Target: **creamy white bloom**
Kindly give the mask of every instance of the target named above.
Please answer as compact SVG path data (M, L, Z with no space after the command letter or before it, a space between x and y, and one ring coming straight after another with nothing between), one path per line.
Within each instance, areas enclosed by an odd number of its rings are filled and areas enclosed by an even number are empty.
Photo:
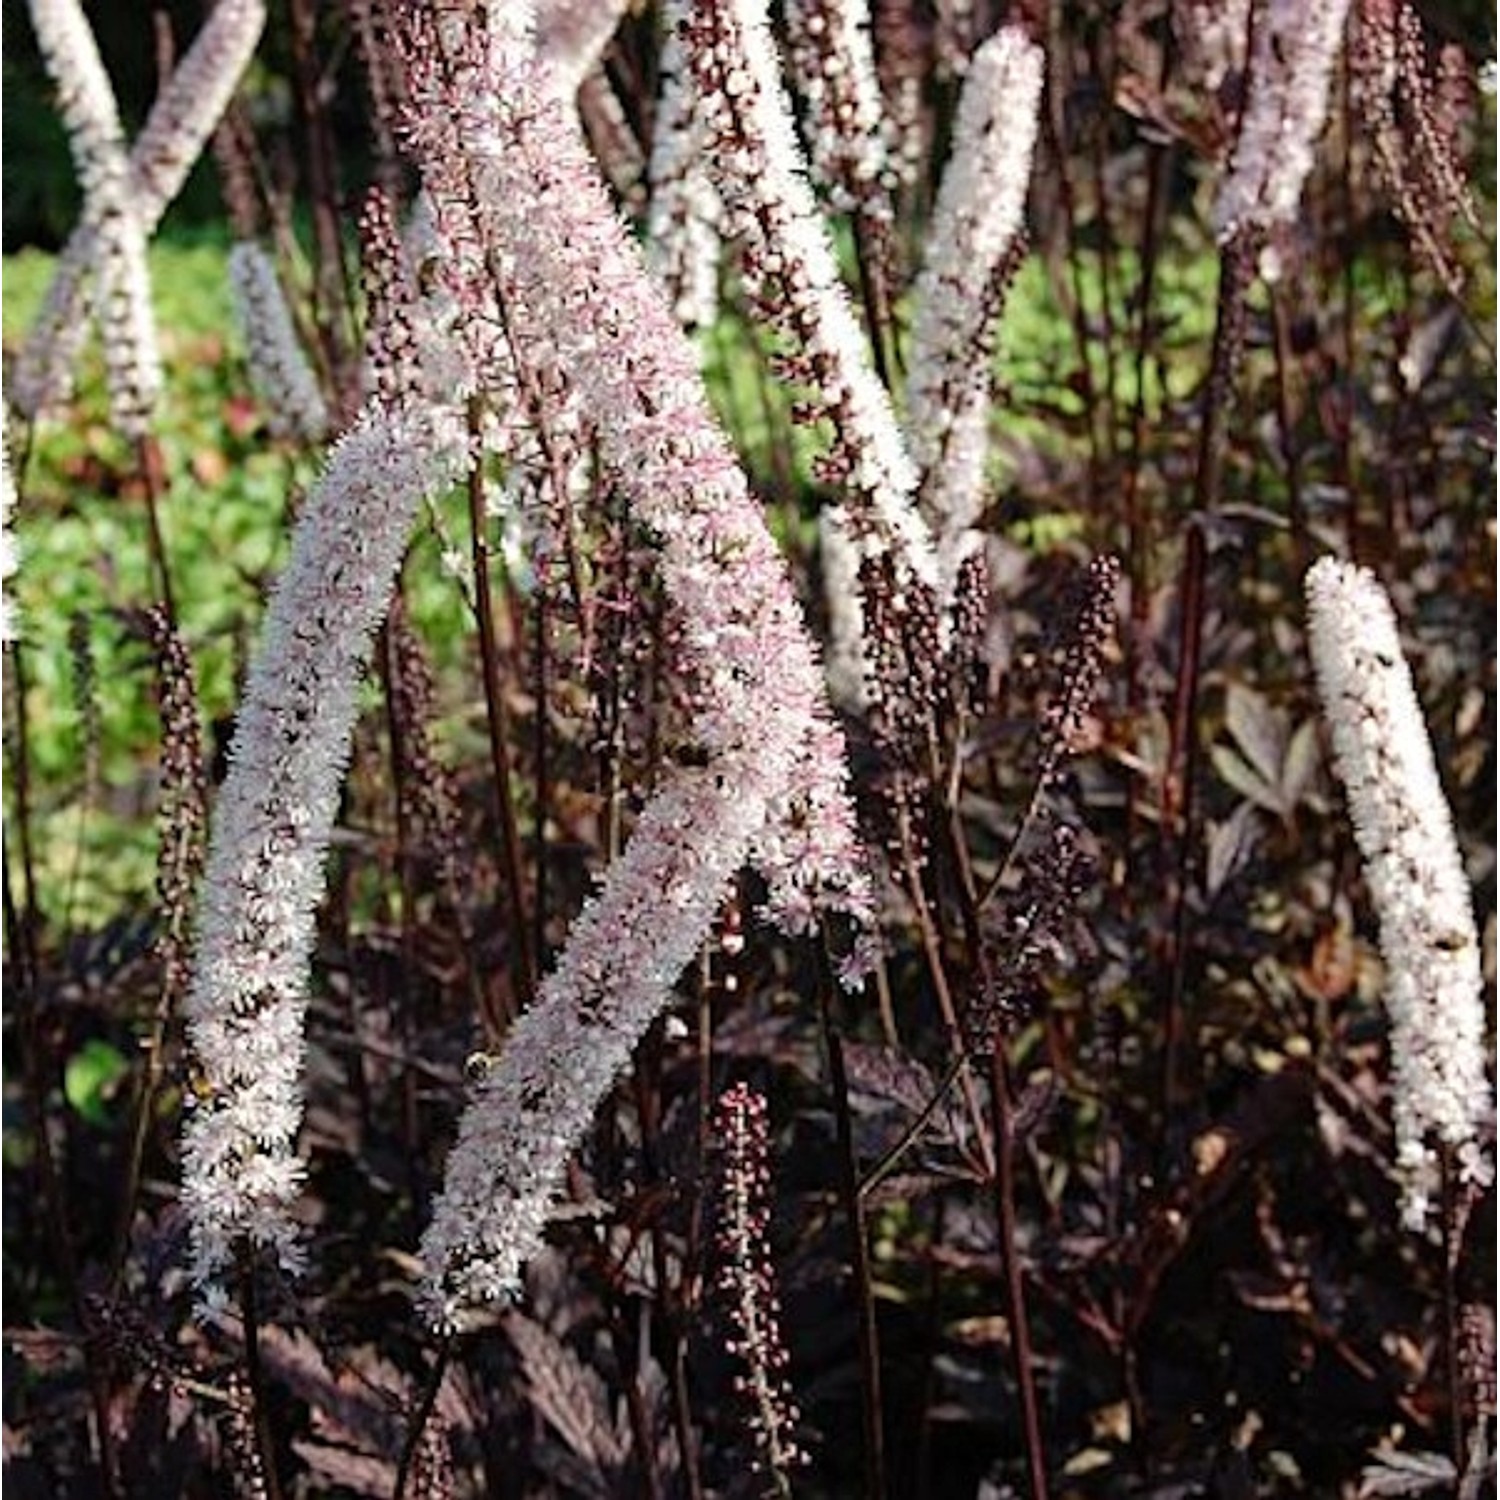
M218 0L187 52L162 89L128 157L128 202L143 238L149 239L169 202L176 196L222 113L259 40L265 21L264 0ZM43 307L17 359L9 396L18 411L33 419L69 396L73 372L89 326L88 273L95 259L94 227L87 215L74 231L57 263Z
M663 284L678 320L687 330L710 326L718 312L721 204L706 167L707 134L694 104L694 92L680 31L688 0L664 0L659 64L660 84L648 167L649 203L645 249L648 263Z
M1214 210L1215 229L1222 244L1241 231L1266 231L1295 219L1306 179L1312 169L1316 144L1326 119L1329 88L1348 9L1348 0L1270 0L1255 16L1247 98L1227 175L1221 183Z
M273 434L312 443L327 435L329 415L315 375L301 345L274 264L262 246L252 241L239 241L230 250L228 269L237 316L245 346L252 383L265 406Z
M143 436L161 387L162 375L145 255L145 235L133 201L125 144L112 89L79 0L31 0L30 11L42 59L57 89L58 103L84 194L83 219L92 240L91 268L96 279L98 310L112 420L125 437Z
M1491 1173L1478 1142L1493 1105L1486 1078L1481 970L1471 893L1412 676L1402 652L1395 614L1387 593L1369 571L1325 557L1312 566L1306 580L1309 644L1320 694L1379 926L1386 971L1385 1002L1390 1019L1398 1171L1402 1181L1404 1219L1411 1228L1423 1228L1441 1180L1436 1144L1452 1147L1464 1178L1488 1182Z
M915 308L907 389L907 429L914 457L923 476L922 502L936 535L945 591L950 591L965 543L962 537L983 509L991 391L988 364L999 300L996 280L1023 230L1044 74L1045 56L1019 28L1005 28L987 41L973 56L960 98L950 158L943 174L914 295Z
M274 588L232 742L229 773L215 810L192 981L186 1003L188 1038L197 1077L183 1131L183 1201L190 1223L194 1280L210 1298L241 1241L272 1250L293 1270L300 1259L290 1210L303 1173L294 1145L301 1117L307 978L326 853L349 749L362 667L388 598L418 504L453 480L466 463L466 437L457 413L424 406L406 410L369 407L332 451L324 475L307 501L293 539L291 558Z
M695 687L693 730L707 764L675 771L645 810L626 849L571 930L564 953L466 1109L423 1249L426 1310L441 1325L459 1324L476 1305L515 1293L522 1265L537 1249L568 1159L641 1034L669 1001L674 983L707 933L733 873L748 859L766 874L774 915L798 930L829 905L869 911L838 734L828 718L814 650L804 629L789 576L729 445L712 417L691 349L644 269L544 70L507 45L500 66L471 55L448 60L458 86L435 70L413 72L414 144L430 192L442 193L446 162L459 152L474 180L478 236L505 272L503 293L515 350L542 388L571 388L598 436L603 463L639 522L658 542L660 576L684 623L683 664ZM505 7L513 26L524 6Z
M825 187L835 208L849 212L861 201L890 212L883 180L890 169L867 0L786 0L785 15L793 77L808 106L809 161L816 179Z
M864 648L859 579L860 550L849 534L842 507L826 506L819 514L820 557L823 591L828 625L823 672L833 701L850 712L863 712L869 705L866 654Z

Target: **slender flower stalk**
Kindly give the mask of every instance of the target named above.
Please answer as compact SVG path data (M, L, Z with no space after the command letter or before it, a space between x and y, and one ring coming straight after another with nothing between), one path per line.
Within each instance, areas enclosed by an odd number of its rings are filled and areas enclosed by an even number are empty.
M923 475L922 502L938 539L940 566L948 590L970 545L964 538L983 510L991 385L989 371L997 318L1023 237L1025 211L1044 75L1044 55L1019 28L1006 28L982 45L972 59L959 103L952 153L943 175L915 293L916 309L909 360L907 429L914 457Z
M126 195L143 237L150 238L168 204L176 197L215 126L258 43L265 21L265 0L218 0L188 51L162 89L129 155ZM74 230L56 266L43 307L17 359L9 395L16 408L31 419L66 399L89 322L88 276L95 259L95 227L87 216Z
M1488 1183L1492 1175L1479 1141L1494 1107L1486 1079L1480 954L1470 890L1411 672L1402 653L1394 607L1384 589L1369 571L1325 557L1314 564L1306 579L1309 643L1317 684L1380 927L1380 944L1386 967L1385 1004L1390 1017L1398 1172L1403 1186L1403 1219L1411 1229L1423 1229L1441 1181L1438 1145L1452 1149L1463 1180Z
M799 1416L786 1374L789 1359L781 1329L781 1307L775 1265L769 1250L771 1178L767 1104L764 1095L739 1082L722 1094L715 1112L715 1134L722 1153L719 1190L719 1225L716 1242L722 1262L715 1281L726 1300L733 1334L726 1349L743 1367L735 1386L750 1408L748 1425L755 1449L754 1467L768 1476L778 1495L792 1495L791 1473L809 1460L794 1438Z
M216 807L193 977L185 1009L196 1080L184 1130L183 1202L190 1220L193 1276L206 1300L222 1295L221 1277L241 1242L273 1251L290 1270L301 1258L290 1210L303 1174L294 1146L302 1109L303 1026L317 902L356 710L361 669L387 601L419 502L452 481L466 461L466 437L455 413L416 403L406 407L369 406L335 448L298 524L289 563L272 593L261 643L251 669L231 748L230 771Z
M692 724L707 764L677 769L645 810L625 851L575 923L564 952L465 1111L432 1223L423 1239L425 1309L440 1326L457 1326L478 1305L515 1294L523 1264L536 1252L568 1158L644 1030L668 1002L674 983L707 933L730 879L747 859L766 875L773 915L798 930L832 906L867 916L869 895L857 848L839 735L827 717L817 663L784 565L726 439L714 421L688 345L618 219L527 38L525 6L504 6L491 13L489 35L442 36L446 61L434 65L431 21L408 14L414 116L410 136L430 193L442 194L456 152L472 180L472 234L498 272L512 347L541 391L569 385L595 428L605 468L659 548L660 577L684 620L682 648L697 710ZM438 223L461 221L460 206L438 204Z
M228 270L253 385L266 407L270 428L275 436L311 443L326 437L330 418L313 371L300 344L275 265L261 245L253 241L239 241L230 250Z
M0 436L0 644L12 642L17 638L17 619L12 593L12 584L19 566L19 552L13 527L16 507L16 496L11 471L8 445Z
M876 375L864 337L845 290L830 237L816 207L782 83L778 55L761 0L694 0L684 39L713 149L711 166L734 233L741 243L745 283L757 306L794 344L793 373L812 388L834 427L834 447L824 474L844 489L851 532L868 555L891 554L903 575L931 587L937 579L930 536L915 503L917 476L886 392Z
M1329 87L1348 9L1348 0L1271 0L1255 13L1248 95L1227 175L1221 184L1213 214L1219 242L1226 243L1240 233L1264 233L1295 219L1306 179L1312 170L1316 143L1326 121Z
M98 312L112 418L118 431L132 440L144 436L161 387L162 375L145 255L145 233L132 197L128 158L113 92L79 0L31 0L31 16L42 59L58 91L58 102L84 196L83 221L92 239L91 268L96 279Z

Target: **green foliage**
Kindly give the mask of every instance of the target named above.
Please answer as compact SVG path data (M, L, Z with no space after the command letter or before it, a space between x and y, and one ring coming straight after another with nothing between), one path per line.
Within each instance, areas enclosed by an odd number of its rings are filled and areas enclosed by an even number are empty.
M90 1039L68 1060L64 1072L64 1094L69 1104L89 1124L101 1127L109 1125L114 1117L114 1107L120 1084L130 1073L130 1064L124 1055L110 1043L96 1037Z

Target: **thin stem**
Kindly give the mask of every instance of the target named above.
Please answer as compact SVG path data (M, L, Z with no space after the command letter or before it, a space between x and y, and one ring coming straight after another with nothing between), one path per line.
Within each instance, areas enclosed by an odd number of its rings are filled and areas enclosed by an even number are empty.
M509 907L513 970L522 1003L527 1003L535 992L536 970L526 906L526 893L515 804L514 779L509 745L510 728L501 670L491 583L485 483L481 464L470 467L468 490L474 581L490 755L496 785L503 857L509 889ZM470 405L470 431L477 437L482 419L477 402Z
M273 1433L270 1425L264 1364L260 1344L260 1320L254 1263L249 1250L241 1250L239 1266L240 1306L244 1336L246 1370L253 1409L253 1426L269 1500L282 1500Z
M165 462L160 444L153 434L146 433L137 440L137 465L144 484L148 527L148 545L159 597L166 610L170 624L175 627L178 621L170 569L160 519L160 505L166 494Z
M315 322L334 379L336 399L342 404L348 372L349 343L340 313L353 302L341 233L335 145L324 103L316 53L317 8L312 0L289 0L290 35L296 100L306 137L305 161L317 256L313 290Z
M393 1492L393 1500L403 1500L425 1429L435 1407L452 1352L452 1337L445 1334L440 1340L432 1366L424 1383L419 1401L402 1447Z
M833 973L825 942L820 947L819 1017L827 1056L839 1151L840 1189L847 1217L854 1287L857 1301L862 1389L861 1411L864 1443L865 1493L867 1500L885 1500L886 1485L879 1340L863 1201L859 1183L843 1045L832 1016Z
M1014 1107L1005 1055L1004 1029L997 1027L991 1042L990 1067L996 1135L996 1169L993 1179L1001 1254L1005 1274L1007 1312L1014 1371L1021 1402L1024 1441L1032 1500L1047 1500L1048 1486L1023 1275L1018 1245L1014 1159L1016 1148Z
M1292 354L1290 331L1285 298L1274 285L1270 293L1273 318L1278 426L1287 487L1288 511L1299 578L1306 570L1308 547L1305 512L1302 492L1300 456L1298 450L1290 381Z
M1464 1473L1468 1455L1464 1416L1465 1390L1459 1345L1460 1321L1457 1273L1461 1246L1455 1239L1458 1207L1452 1146L1443 1143L1440 1147L1441 1180L1440 1207L1443 1263L1443 1334L1447 1391L1449 1402L1449 1432L1452 1458L1458 1475Z

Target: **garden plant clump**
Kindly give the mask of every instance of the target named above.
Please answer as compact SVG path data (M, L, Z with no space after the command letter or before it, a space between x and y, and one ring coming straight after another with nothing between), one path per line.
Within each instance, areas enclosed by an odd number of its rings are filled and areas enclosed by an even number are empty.
M10 35L4 326L5 1481L22 1497L1176 1497L1485 1495L1494 1493L1495 363L1493 13L1463 0L1147 0L1050 6L1014 0L218 0L198 15L32 0Z

